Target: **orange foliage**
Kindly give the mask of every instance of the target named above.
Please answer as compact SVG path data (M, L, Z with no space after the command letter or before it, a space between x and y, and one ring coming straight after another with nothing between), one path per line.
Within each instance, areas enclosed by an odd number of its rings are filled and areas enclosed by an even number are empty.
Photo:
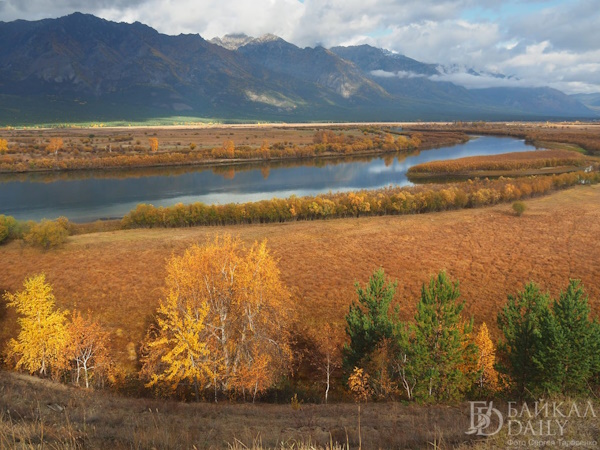
M479 373L479 377L477 381L478 388L482 391L493 393L498 389L498 374L495 369L496 355L496 349L490 337L488 328L485 322L483 322L477 335L475 336L474 341L478 349L478 357L476 369Z
M325 385L324 397L325 403L327 403L334 378L337 374L337 370L341 368L342 363L341 350L345 336L343 330L339 327L335 327L329 322L323 326L311 331L311 336L315 343L318 354L314 355L312 363L317 370L320 377L319 382Z
M46 148L47 151L50 152L54 153L56 156L58 153L58 151L62 149L64 144L62 138L51 138L49 143Z
M100 385L106 376L111 365L111 361L108 351L108 346L109 340L108 335L97 322L92 319L90 315L85 319L77 310L73 315L71 322L69 324L69 330L70 340L67 352L75 367L74 383L80 386L80 378L83 378L85 387L89 388L92 381L96 381Z
M219 392L255 397L270 387L287 368L291 359L289 328L291 313L288 304L289 295L281 280L276 263L267 249L266 242L256 243L246 251L239 239L226 235L202 246L193 245L180 257L173 257L168 263L167 289L169 294L159 307L157 334L149 338L144 373L151 378L151 385L169 381L175 389L184 379L193 382L197 387L212 388L216 397Z
M577 184L590 184L600 182L600 172L575 172L558 175L529 177L516 179L504 178L496 180L479 180L443 185L425 185L414 187L390 187L378 190L343 193L325 194L314 197L292 197L285 199L274 199L242 204L210 205L199 203L187 205L179 204L172 207L155 207L151 205L140 204L123 218L122 224L125 228L148 227L176 227L198 225L216 225L294 221L341 217L357 217L370 215L411 214L492 205L526 198Z
M522 152L502 154L498 155L469 157L452 160L436 161L425 163L414 166L409 169L409 174L416 173L450 174L471 171L519 170L538 169L550 167L573 166L581 166L585 164L587 160L584 155L575 152L564 150L548 150L544 151Z
M150 148L152 152L157 152L157 151L159 147L159 142L158 138L154 137L150 137L149 140Z

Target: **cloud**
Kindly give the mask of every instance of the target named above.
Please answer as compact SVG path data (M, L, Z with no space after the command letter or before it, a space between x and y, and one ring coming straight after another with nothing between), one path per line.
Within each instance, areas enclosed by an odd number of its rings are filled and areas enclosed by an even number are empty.
M475 75L465 72L456 72L430 76L429 79L439 82L449 82L471 89L477 89L497 87L535 87L541 85L531 81L513 78L501 78L488 75Z
M104 9L111 8L118 10L129 8L141 7L147 0L96 0L93 2L82 0L5 0L0 3L0 10L2 14L1 20L8 21L19 19L36 20L46 18L54 18L69 14L76 11L80 12L97 14Z
M544 9L538 13L519 18L510 26L509 33L520 36L531 42L541 42L546 41L551 42L553 47L560 50L587 51L598 49L600 41L600 5L597 0L579 0L558 5L554 7Z
M467 64L472 66L481 61L484 50L493 47L501 40L501 36L498 25L493 23L471 23L465 20L455 19L457 20L426 21L393 27L390 34L378 40L382 46L423 62L449 64L456 63Z
M395 77L403 79L410 78L425 77L425 75L412 72L408 71L400 71L392 72L381 70L374 70L369 73L373 76L385 78L393 78Z

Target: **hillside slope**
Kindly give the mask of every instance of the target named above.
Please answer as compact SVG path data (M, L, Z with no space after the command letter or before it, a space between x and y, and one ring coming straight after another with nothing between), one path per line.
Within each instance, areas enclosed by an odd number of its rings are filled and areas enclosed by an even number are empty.
M313 121L317 120L358 121L435 119L456 120L504 119L565 117L578 118L593 117L595 113L573 98L548 88L519 90L504 88L475 91L439 79L439 67L369 46L322 48L300 48L273 35L252 38L244 35L228 36L207 41L198 35L167 36L141 23L115 23L89 15L75 13L65 17L29 22L20 20L0 25L0 124L81 121L131 121L178 116L214 118L225 120Z

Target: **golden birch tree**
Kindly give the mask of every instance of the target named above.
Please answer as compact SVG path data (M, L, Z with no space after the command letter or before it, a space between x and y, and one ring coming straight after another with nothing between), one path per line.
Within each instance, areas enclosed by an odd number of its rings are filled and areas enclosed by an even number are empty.
M151 379L150 385L168 382L175 388L184 379L192 381L197 389L212 388L216 401L219 392L256 396L270 386L285 369L291 358L288 325L290 315L288 306L289 294L281 281L276 262L267 250L266 243L256 244L246 251L239 239L226 235L202 246L193 244L182 256L172 258L167 265L167 299L162 302L157 315L157 333L149 339L143 370Z
M108 333L103 330L100 325L89 317L85 318L77 311L73 313L72 319L68 326L70 338L68 349L68 356L74 366L75 373L73 382L80 386L82 377L85 388L89 388L92 381L94 380L98 381L109 370L111 363L108 351Z
M490 392L495 392L498 388L498 374L494 367L496 360L496 349L490 337L486 323L484 322L481 326L478 333L475 337L474 341L478 349L477 370L479 377L477 381L478 389Z
M149 137L149 142L151 151L153 152L157 152L159 147L159 142L158 138L154 137L150 138Z
M47 151L54 154L57 158L58 154L58 151L62 149L64 145L64 143L62 138L51 138L46 148Z
M183 383L191 384L194 389L196 400L199 400L199 390L212 375L208 359L209 352L204 341L205 321L208 310L207 304L200 299L194 285L193 273L187 271L181 260L174 258L169 262L167 284L168 293L166 298L161 302L157 311L156 322L156 331L147 344L143 371L150 380L146 386L165 385L173 391Z
M325 403L328 404L329 393L332 387L334 380L334 374L342 367L342 358L343 332L339 327L335 327L330 323L326 323L325 325L316 329L311 333L317 350L313 364L318 372L320 377L320 381L325 385L324 396Z
M362 402L366 403L372 394L372 390L369 383L369 375L361 368L355 367L348 380L348 385L358 405L358 426L359 448L360 450L362 448L361 427L361 410L360 406Z
M66 351L69 339L66 321L67 312L61 311L55 307L55 298L52 292L52 287L46 281L45 274L29 277L24 282L24 290L14 294L8 293L4 296L10 307L14 307L21 317L17 319L21 329L17 339L11 339L8 344L8 360L15 359L15 368L25 370L31 373L37 372L44 376L66 368L67 362Z

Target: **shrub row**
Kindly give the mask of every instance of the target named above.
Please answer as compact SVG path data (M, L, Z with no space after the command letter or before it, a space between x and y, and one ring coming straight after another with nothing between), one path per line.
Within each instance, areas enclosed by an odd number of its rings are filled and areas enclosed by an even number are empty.
M72 230L73 226L66 217L61 217L53 221L44 219L38 223L33 221L23 222L18 221L11 216L0 215L0 244L17 239L22 239L29 245L42 248L45 250L62 245L67 239Z
M377 190L342 193L333 193L311 197L299 197L293 196L286 199L275 199L241 204L207 205L199 202L187 205L180 204L170 207L156 207L146 204L140 204L123 218L122 223L123 228L150 227L182 227L204 225L222 225L278 222L396 214L411 214L492 205L502 202L508 202L546 193L558 189L579 184L594 184L600 182L600 172L575 172L557 175L529 177L516 179L502 178L495 180L470 180L464 183L410 187L390 187Z

